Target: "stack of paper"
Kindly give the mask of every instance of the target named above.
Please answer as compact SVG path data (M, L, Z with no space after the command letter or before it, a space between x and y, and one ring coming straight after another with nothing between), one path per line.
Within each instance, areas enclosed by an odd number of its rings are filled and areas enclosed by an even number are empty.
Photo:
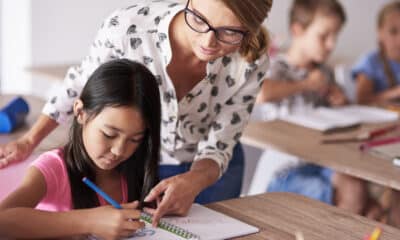
M399 118L398 114L394 112L374 107L354 105L336 108L319 107L311 110L308 109L304 111L297 111L293 113L281 116L279 118L285 121L324 132L344 128L354 127L362 123L381 123L395 121Z

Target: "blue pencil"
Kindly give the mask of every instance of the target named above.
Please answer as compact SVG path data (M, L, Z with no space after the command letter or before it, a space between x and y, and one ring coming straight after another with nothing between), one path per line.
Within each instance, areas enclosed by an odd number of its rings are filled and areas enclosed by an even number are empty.
M158 227L189 240L197 240L201 239L198 236L179 227L168 223L163 221L159 221ZM122 206L113 199L103 191L96 185L86 177L85 176L82 180L85 184L101 196L109 203L114 207L118 209L122 209ZM152 217L150 214L143 212L142 211L139 218L144 221L149 222L147 223L152 224Z
M122 209L121 205L118 203L107 194L103 191L91 181L86 177L85 176L82 180L85 184L97 193L102 197L110 204L114 207L118 209Z

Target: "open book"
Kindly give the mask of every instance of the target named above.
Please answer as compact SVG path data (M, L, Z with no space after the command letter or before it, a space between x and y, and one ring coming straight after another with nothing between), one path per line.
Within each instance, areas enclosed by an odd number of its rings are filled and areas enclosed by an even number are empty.
M145 228L138 231L132 236L125 239L134 240L138 240L142 239L151 240L182 240L186 239L217 240L233 238L258 232L260 229L223 214L198 204L193 204L187 217L162 217L159 228L153 228L145 219ZM88 239L96 239L95 237L91 237Z
M398 114L394 112L374 107L355 105L347 106L335 108L320 107L310 110L308 109L303 112L299 111L295 113L288 114L278 117L281 119L288 122L310 128L324 132L357 126L362 123L379 123L395 121L399 118Z
M400 156L400 143L398 142L395 143L382 145L383 146L376 146L369 149L371 153L372 153L381 157L392 160L393 158L398 157Z

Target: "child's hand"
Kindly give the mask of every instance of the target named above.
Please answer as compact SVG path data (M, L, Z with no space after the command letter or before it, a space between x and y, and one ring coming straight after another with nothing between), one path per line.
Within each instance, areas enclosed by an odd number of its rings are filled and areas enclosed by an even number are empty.
M329 87L329 83L327 78L325 74L320 70L316 69L309 72L306 81L305 79L306 88L307 90L316 92L320 94L321 96L325 96L327 94Z
M329 88L329 92L327 96L327 99L331 107L332 106L341 106L347 104L347 99L343 92L342 91L338 86L335 85Z
M139 221L140 214L140 210L137 210L138 205L138 201L122 205L123 209L116 209L111 206L106 206L90 209L89 219L82 220L87 222L89 231L92 234L96 236L106 240L111 239L118 239L131 236L135 232L139 229L144 227L144 223Z

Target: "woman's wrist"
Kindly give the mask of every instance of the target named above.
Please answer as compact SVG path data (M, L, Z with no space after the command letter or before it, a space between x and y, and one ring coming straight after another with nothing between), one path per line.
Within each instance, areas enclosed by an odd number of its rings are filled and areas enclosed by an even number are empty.
M189 172L196 181L194 182L197 184L200 191L215 183L218 179L220 174L220 169L218 165L214 160L208 159L203 159L194 162Z
M35 123L32 127L22 138L24 140L29 144L34 147L35 147L53 130L58 126L57 122L46 115L42 114Z

